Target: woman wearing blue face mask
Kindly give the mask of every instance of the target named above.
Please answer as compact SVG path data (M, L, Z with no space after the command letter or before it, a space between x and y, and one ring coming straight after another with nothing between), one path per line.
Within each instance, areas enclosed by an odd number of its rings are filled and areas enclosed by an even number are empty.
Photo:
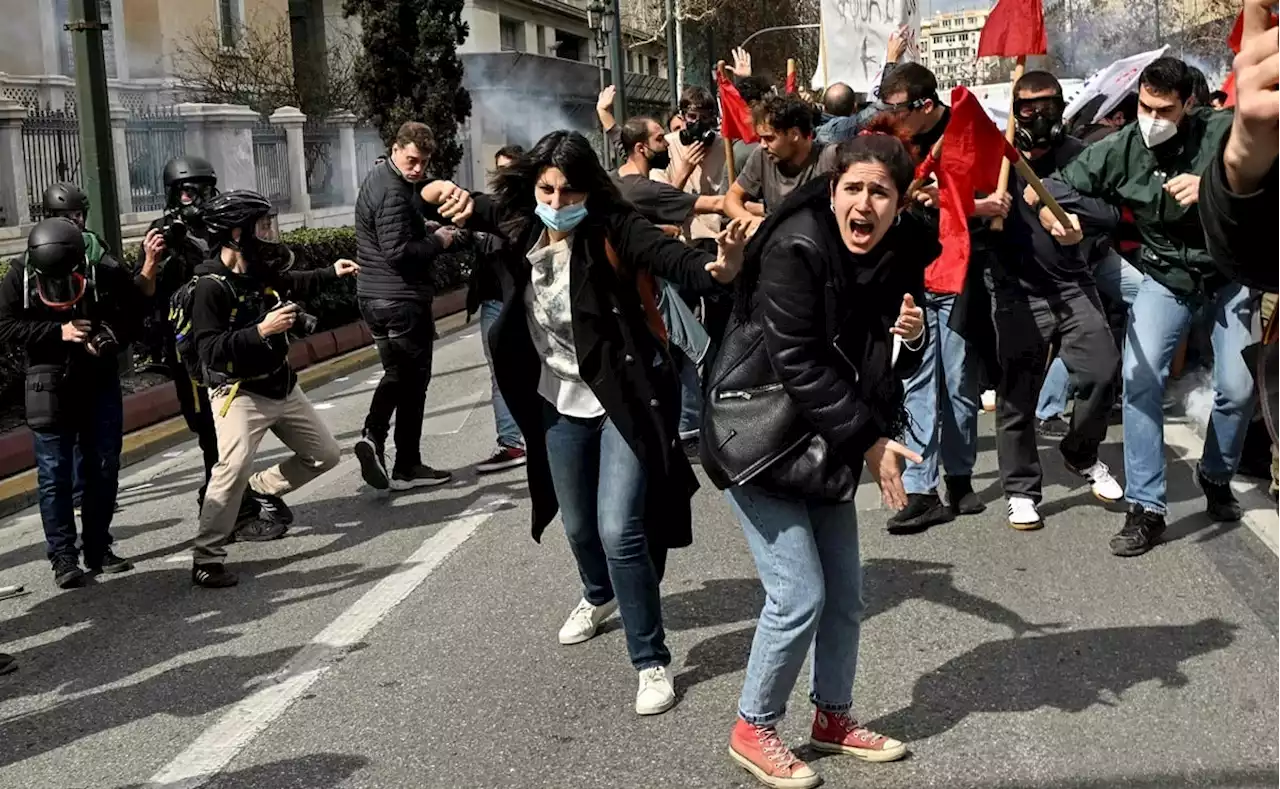
M691 543L690 498L698 485L678 439L679 389L654 296L654 275L671 281L681 290L712 292L733 279L740 267L745 228L735 223L721 235L715 257L667 238L622 200L585 136L560 130L544 137L530 152L494 175L494 195L470 195L447 181L424 187L423 198L457 223L506 237L509 252L500 269L505 305L489 336L495 374L501 391L526 439L535 541L559 509L583 584L583 596L559 632L560 644L585 643L616 609L621 614L630 660L639 674L636 713L657 715L673 706L675 695L665 669L670 660L662 626L659 591L667 550Z

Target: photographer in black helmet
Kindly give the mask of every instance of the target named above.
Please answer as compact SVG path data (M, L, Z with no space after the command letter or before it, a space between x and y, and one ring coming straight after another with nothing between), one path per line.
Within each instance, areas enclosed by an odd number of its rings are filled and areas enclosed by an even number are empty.
M110 528L117 492L123 416L117 354L137 328L142 299L128 268L107 253L92 261L86 255L85 234L68 218L54 217L39 222L29 234L26 254L13 262L0 285L0 342L23 347L26 358L26 420L33 433L39 488L39 505L55 582L61 589L81 585L85 575L80 566L73 501L74 452L77 445L82 453L83 495L81 529L84 564L92 572L117 573L132 569L131 563L112 552Z
M297 384L297 378L288 362L288 334L314 330L314 319L291 300L314 292L338 277L355 275L360 269L352 260L338 260L332 268L309 271L292 271L293 253L278 240L270 204L264 196L250 191L232 191L214 196L204 205L203 216L211 247L211 258L196 269L197 278L191 290L190 332L210 395L218 442L219 459L208 482L193 550L193 584L213 588L236 585L237 577L224 568L225 544L236 534L237 508L246 491L293 520L281 497L337 465L341 449ZM284 461L255 474L251 468L256 449L269 430L296 454ZM264 523L253 535L258 540L283 536L285 525Z
M196 268L203 263L209 252L208 230L202 218L202 209L207 201L218 194L216 173L209 162L197 156L180 156L167 161L163 171L167 207L162 217L152 222L143 244L144 257L155 254L164 262L154 289L148 336L153 360L164 364L173 380L182 415L191 431L196 434L203 455L205 480L197 495L198 506L202 506L208 481L218 458L218 445L207 390L195 382L187 367L176 352L174 327L170 324L170 303L175 292L194 277ZM241 500L238 523L246 527L262 516L277 523L283 515L263 506L251 493Z

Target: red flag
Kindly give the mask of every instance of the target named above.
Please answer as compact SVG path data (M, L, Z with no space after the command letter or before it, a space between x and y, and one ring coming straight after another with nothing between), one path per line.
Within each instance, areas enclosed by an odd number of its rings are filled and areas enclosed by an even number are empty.
M1011 57L1030 55L1042 55L1047 53L1047 43L1042 0L999 0L988 16L981 33L977 54L978 57L994 56Z
M722 72L717 74L717 84L719 93L721 112L721 135L727 139L754 143L759 139L755 132L750 110L732 82Z
M939 237L943 250L939 258L925 270L925 286L934 293L959 294L965 282L970 253L968 218L973 212L976 192L991 193L997 189L1002 157L1015 162L1018 154L990 119L980 103L964 86L953 88L951 96L951 116L944 133L940 156L936 159L928 158L921 170L932 171L937 179L940 195Z
M785 84L785 93L792 94L796 92L797 82L797 73L793 71L787 74Z

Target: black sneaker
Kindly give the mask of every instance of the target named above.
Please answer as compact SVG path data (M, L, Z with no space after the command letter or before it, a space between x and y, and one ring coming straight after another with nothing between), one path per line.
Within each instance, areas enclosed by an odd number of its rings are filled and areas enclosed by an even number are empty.
M887 529L890 533L902 534L922 531L932 526L948 522L954 519L954 515L935 493L927 494L908 494L908 505L887 521Z
M17 669L17 662L12 656L6 653L0 653L0 675L3 675L11 673Z
M408 470L395 470L390 481L390 486L392 490L400 491L423 487L433 487L445 484L452 480L452 474L447 471L437 470L422 464L420 464Z
M252 499L258 506L258 517L271 522L287 527L294 522L294 515L289 507L285 503L281 497L250 490L246 492L246 498Z
M527 461L526 451L521 448L500 446L491 457L477 465L476 469L479 474L493 473L525 465Z
M986 510L985 504L972 489L971 476L957 476L955 477L947 477L945 481L948 492L948 500L952 513L960 515L972 515L981 513Z
M1036 430L1038 435L1048 438L1063 438L1069 434L1069 423L1059 415L1048 419L1037 421Z
M59 588L66 589L76 588L84 584L85 572L81 569L77 556L59 556L52 560L52 565L55 583Z
M1235 522L1241 520L1243 516L1243 511L1229 483L1221 483L1213 482L1204 477L1197 464L1196 475L1197 483L1204 493L1207 502L1206 511L1211 519L1216 522Z
M192 565L192 584L206 588L225 588L237 585L238 577L233 573L226 570L222 563L214 564Z
M263 519L256 519L237 527L233 535L233 540L243 542L257 542L270 541L282 538L288 530L288 526Z
M99 558L91 559L86 557L86 568L91 572L95 573L116 574L129 571L134 568L133 564L128 560L118 556L109 549Z
M1164 516L1144 509L1135 505L1126 515L1125 524L1119 532L1110 539L1110 548L1113 554L1122 557L1129 557L1142 555L1151 549L1164 531L1166 526Z
M354 448L354 453L360 464L362 476L366 483L378 490L387 490L390 486L390 478L387 471L383 446L367 436L362 436Z

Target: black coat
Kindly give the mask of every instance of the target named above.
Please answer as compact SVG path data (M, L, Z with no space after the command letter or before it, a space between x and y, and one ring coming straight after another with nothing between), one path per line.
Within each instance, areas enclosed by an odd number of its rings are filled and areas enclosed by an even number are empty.
M419 186L406 181L389 158L370 172L361 185L354 210L358 262L362 269L356 285L359 298L430 301L434 296L433 261L444 248L426 228L426 209L419 193Z
M1229 279L1266 292L1277 292L1277 246L1274 231L1278 210L1280 191L1277 185L1277 165L1275 161L1257 192L1247 195L1234 194L1227 182L1223 159L1220 153L1213 161L1200 183L1199 208L1200 218L1205 230L1207 246L1217 268Z
M709 376L702 449L705 470L720 488L751 482L779 495L850 502L856 490L865 452L881 438L896 438L905 426L902 380L918 367L921 354L903 347L895 364L892 360L892 328L906 292L923 304L924 270L940 253L936 233L918 218L906 213L870 254L855 257L845 249L830 207L826 179L799 188L761 228L748 247L738 309Z
M607 236L625 271L646 270L685 289L711 293L721 289L704 268L714 257L669 238L628 206L618 205L608 210L593 210L574 233L570 286L573 330L580 373L642 465L646 475L646 532L656 545L672 548L688 546L692 541L690 499L699 485L678 440L679 384L670 354L650 329L634 283L616 273L604 249ZM502 394L525 439L528 456L527 472L532 505L532 534L536 541L559 511L545 445L544 402L538 391L542 362L530 338L524 296L532 275L527 255L541 237L544 227L530 215L504 216L495 199L477 193L469 228L502 234L508 241L498 274L502 282L503 309L489 336L495 376Z

